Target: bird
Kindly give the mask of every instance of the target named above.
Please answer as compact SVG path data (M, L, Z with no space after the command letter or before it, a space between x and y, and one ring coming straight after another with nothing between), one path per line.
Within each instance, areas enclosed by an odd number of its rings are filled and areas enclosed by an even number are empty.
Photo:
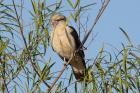
M82 45L82 44L78 35L75 29L74 28L74 27L68 25L67 18L63 15L59 13L52 15L51 20L52 31L51 32L51 41L50 39L51 43L52 49L59 55L62 60L68 62L70 60L69 64L71 67L73 71L74 75L76 79L76 80L81 81L85 80L84 79L86 69L85 58L84 60L85 56L83 49L79 47ZM72 58L70 61L71 56Z

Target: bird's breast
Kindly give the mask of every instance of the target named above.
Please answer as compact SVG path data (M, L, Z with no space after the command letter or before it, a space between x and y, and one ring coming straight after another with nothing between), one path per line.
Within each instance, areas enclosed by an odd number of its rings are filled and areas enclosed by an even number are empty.
M53 48L57 53L63 57L68 58L70 58L73 53L75 50L74 38L72 37L70 33L69 33L63 29L57 29L57 31L54 31L52 37L52 44Z

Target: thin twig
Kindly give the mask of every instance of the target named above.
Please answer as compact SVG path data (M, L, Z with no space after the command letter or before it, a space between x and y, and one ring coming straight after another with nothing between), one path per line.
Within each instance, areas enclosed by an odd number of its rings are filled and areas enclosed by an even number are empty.
M139 57L135 54L133 52L129 52L129 54L139 60L140 60L140 57Z
M23 33L23 27L20 21L17 11L16 6L14 0L12 0L14 8L16 15L17 21L20 29L21 35L23 39L24 43L27 49L27 43Z
M104 0L103 4L96 17L95 21L94 21L92 26L91 27L87 32L87 33L84 38L82 42L82 45L84 45L84 44L88 38L89 36L96 24L99 20L101 16L106 8L110 1L111 0ZM81 47L82 47L82 46L81 45Z
M50 88L49 88L47 93L50 93L52 89L61 76L71 61L75 54L73 55L72 55L70 59L69 58L68 62L64 62L66 63L62 69L61 71L53 82ZM64 61L65 61L65 60L64 59Z

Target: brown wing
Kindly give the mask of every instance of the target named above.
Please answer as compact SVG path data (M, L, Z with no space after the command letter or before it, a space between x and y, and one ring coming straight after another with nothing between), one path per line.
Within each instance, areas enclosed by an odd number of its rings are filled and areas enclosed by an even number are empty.
M71 26L69 26L72 30L71 34L73 37L75 41L76 49L78 49L78 50L75 55L73 59L72 60L71 64L73 71L74 74L76 79L79 80L83 80L85 75L86 66L84 58L85 57L84 52L81 48L80 50L79 48L81 45L82 44L75 29Z
M77 50L78 48L79 50L80 46L82 46L82 44L76 31L72 26L68 26L73 30L71 33L71 34L73 37L75 41L76 47ZM80 56L84 58L85 57L84 53L82 49L81 49L78 51L80 54Z

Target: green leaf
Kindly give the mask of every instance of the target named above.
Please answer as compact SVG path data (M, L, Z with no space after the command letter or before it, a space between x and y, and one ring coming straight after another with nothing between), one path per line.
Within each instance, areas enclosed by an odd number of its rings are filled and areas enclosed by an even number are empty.
M2 53L7 47L9 43L9 40L8 40L5 42L4 43L1 39L0 41L0 53Z
M39 14L38 11L37 5L35 1L36 0L32 1L34 0L31 0L34 11L37 16Z
M140 82L139 79L140 81L139 77L136 77L136 83L138 91L140 91Z
M75 93L79 93L77 91L77 82L75 82Z
M104 44L103 46L99 51L99 53L96 64L95 64L98 70L103 82L105 83L104 80L104 74L105 74L103 69L100 63L101 63L101 62L103 58L102 57L104 48Z
M130 47L133 47L133 45L130 38L126 32L123 28L119 27L119 28L123 33L127 39Z
M17 89L15 85L14 88L14 93L17 93Z
M70 84L73 79L73 74L71 73L69 80L68 86L69 84L70 86Z
M121 73L122 71L121 72L121 68L120 66L119 73L119 83L120 91L119 89L120 93L123 93L123 86Z
M74 6L71 0L67 0L69 4L73 9L74 7Z
M76 0L76 4L75 2L74 7L75 8L80 4L80 0Z
M67 0L70 6L75 9L80 3L80 0L76 0L76 2L77 3L73 4L72 0Z
M93 72L92 78L93 90L94 92L92 93L97 93L97 84L96 79L94 74Z
M46 37L50 37L49 36L48 28L46 28L44 29L45 35Z
M80 14L81 10L81 7L80 9L76 11L74 19L75 21L76 22Z
M123 51L124 52L123 55L123 65L125 76L125 83L126 93L128 93L128 88L127 75L127 49L125 47Z

